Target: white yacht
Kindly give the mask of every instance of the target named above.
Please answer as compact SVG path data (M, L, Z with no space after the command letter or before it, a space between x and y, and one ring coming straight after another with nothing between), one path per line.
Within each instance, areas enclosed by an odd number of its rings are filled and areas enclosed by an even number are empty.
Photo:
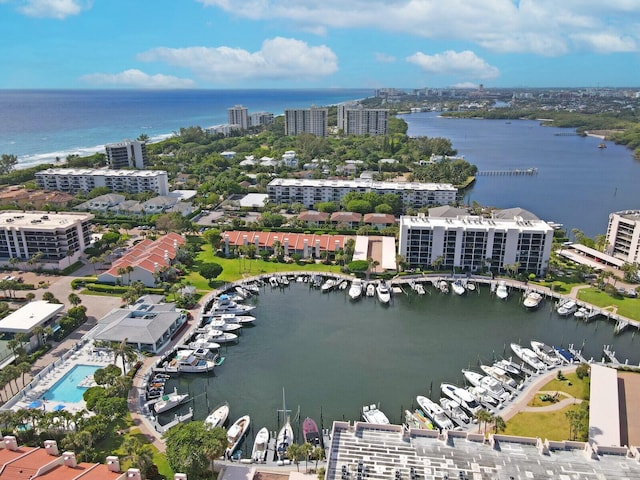
M242 328L241 324L228 322L224 319L217 317L212 319L208 325L214 329L218 329L224 332L236 332Z
M562 357L560 357L555 349L547 345L542 342L532 340L530 343L533 351L542 361L551 366L557 366L563 363Z
M209 415L205 418L204 423L207 428L212 429L218 427L222 427L228 417L230 409L228 403L224 403L215 408Z
M188 394L178 394L176 389L174 387L174 392L170 394L164 395L153 405L154 410L157 414L165 412L170 410L189 400Z
M470 423L471 419L467 413L462 409L459 403L449 398L440 398L439 402L446 415L455 423L462 427L467 424Z
M572 314L576 311L578 307L575 301L571 300L566 300L563 302L558 304L557 311L558 315L563 316L568 316Z
M497 380L492 377L483 375L474 371L466 370L462 370L465 378L471 385L485 388L488 394L490 395L500 402L504 402L510 398L510 395Z
M475 397L471 393L465 389L448 383L441 383L441 390L442 394L455 401L472 416L474 414L481 409L481 405L477 401Z
M255 306L240 304L233 301L229 295L223 294L214 300L206 314L210 316L215 316L223 314L246 314L256 308Z
M374 404L363 406L362 411L362 417L365 422L375 424L388 424L390 423L387 416Z
M350 299L354 300L358 299L362 295L363 289L363 284L361 280L359 279L354 279L352 282L348 292Z
M268 452L268 446L270 438L269 430L265 427L262 427L257 433L254 441L251 458L254 463L265 463Z
M221 319L228 323L233 323L242 325L253 324L255 321L255 317L251 315L227 314L222 314L222 315L214 317L214 319Z
M250 419L249 415L245 415L236 420L230 428L228 429L227 434L228 445L226 451L229 456L233 454L249 427L250 423Z
M425 414L432 422L438 428L446 430L454 430L454 425L450 418L445 413L441 406L424 396L417 396L416 399L418 404Z
M325 293L329 292L335 288L336 284L336 280L329 278L321 285L321 290L324 294Z
M387 284L383 279L375 287L378 300L384 304L389 304L391 297L391 293L389 288Z
M419 295L423 295L426 294L426 291L424 287L421 283L415 282L412 286L413 290Z
M205 373L213 370L216 365L216 355L209 349L200 348L198 349L183 349L177 350L175 357L167 362L163 367L165 372L180 373Z
M207 328L202 331L196 336L196 340L211 342L222 344L237 341L238 336L236 334L229 332L224 332L218 329L214 328Z
M453 291L456 295L462 295L466 293L466 289L461 280L458 279L451 283L451 287Z
M449 292L449 287L448 283L444 280L441 280L437 285L441 293L448 294Z
M496 295L499 299L504 300L508 297L508 291L505 280L502 280L498 282L496 290Z
M466 389L476 400L484 406L492 408L499 408L501 404L497 399L490 395L487 389L483 387L479 386L471 386Z
M540 371L548 369L548 365L541 361L534 351L528 348L512 343L511 346L512 351L525 363L531 367L536 371Z
M519 386L517 382L513 378L508 375L506 371L501 368L497 366L480 365L481 370L487 375L491 376L497 380L502 384L507 387L511 389L517 389Z
M371 297L375 296L375 286L373 283L369 283L366 287L366 295L367 297Z
M529 310L534 310L539 307L543 298L540 293L532 290L529 290L525 295L523 302L523 306Z

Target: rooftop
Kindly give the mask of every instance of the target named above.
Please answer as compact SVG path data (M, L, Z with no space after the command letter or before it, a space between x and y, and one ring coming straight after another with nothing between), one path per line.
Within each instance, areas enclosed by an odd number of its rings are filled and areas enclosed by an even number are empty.
M64 309L64 305L51 303L45 301L40 300L30 302L1 320L0 321L0 331L7 332L31 332L36 326L40 325L60 312Z
M55 229L61 227L67 227L77 222L82 222L91 220L94 216L88 213L77 213L73 212L57 213L52 213L33 211L28 212L18 211L2 211L0 214L0 225L16 228L35 228L39 230L46 229Z
M347 180L327 179L302 179L278 178L271 181L267 186L296 186L319 187L348 188L367 188L375 190L422 190L426 191L445 190L454 192L458 191L453 185L442 183L397 182L383 182L366 179Z
M117 177L153 177L164 174L166 175L166 171L160 170L115 170L82 168L52 168L36 173L36 176L41 175L55 175L78 176L94 176Z

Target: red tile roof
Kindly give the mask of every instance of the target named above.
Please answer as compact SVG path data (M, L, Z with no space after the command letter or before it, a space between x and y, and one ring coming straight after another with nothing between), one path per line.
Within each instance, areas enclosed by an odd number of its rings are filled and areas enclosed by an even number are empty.
M321 250L328 250L332 252L342 248L348 239L354 237L343 235L332 235L326 234L320 235L278 232L227 231L223 233L223 240L228 237L230 246L240 246L244 244L245 235L247 239L247 244L254 244L257 236L260 248L272 248L275 241L277 240L284 246L288 243L288 249L303 251L305 239L308 247L312 248L316 246L316 242L319 241Z
M334 212L331 216L331 221L340 223L341 222L360 222L362 218L362 214L355 212Z
M376 213L368 213L364 215L363 222L371 224L383 224L388 225L395 224L395 219L394 215L390 214Z
M114 262L109 270L105 273L115 277L119 276L118 269L130 266L153 272L156 262L159 267L170 265L165 259L165 251L168 253L169 259L175 258L176 252L175 244L182 246L185 242L181 235L172 232L154 241L146 239L140 242L129 249L126 254Z

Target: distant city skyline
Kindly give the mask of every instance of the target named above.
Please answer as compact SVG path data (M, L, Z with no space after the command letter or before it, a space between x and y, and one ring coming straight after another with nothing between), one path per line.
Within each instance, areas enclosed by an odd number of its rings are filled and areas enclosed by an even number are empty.
M0 26L4 34L0 49L3 66L0 88L293 88L474 87L483 83L485 88L604 87L638 87L640 83L640 7L637 0L561 0L349 0L140 0L134 3L122 0L0 0Z

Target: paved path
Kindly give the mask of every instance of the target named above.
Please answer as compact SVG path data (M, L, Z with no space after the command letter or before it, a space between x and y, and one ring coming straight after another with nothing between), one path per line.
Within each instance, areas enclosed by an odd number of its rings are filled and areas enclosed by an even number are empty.
M547 412L560 410L570 405L574 404L578 404L582 403L582 399L578 399L572 396L565 392L559 391L548 391L538 390L535 395L545 394L550 395L558 394L564 398L562 400L542 406L526 406L520 411L529 412Z

